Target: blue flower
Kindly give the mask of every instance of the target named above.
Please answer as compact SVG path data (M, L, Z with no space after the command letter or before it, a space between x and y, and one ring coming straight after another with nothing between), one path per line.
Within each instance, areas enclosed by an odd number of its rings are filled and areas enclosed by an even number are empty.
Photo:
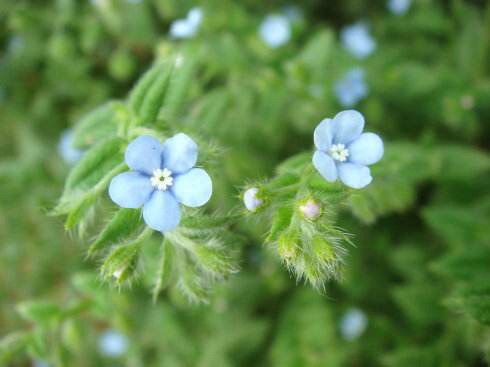
M58 146L58 152L62 159L68 164L72 165L80 160L84 153L82 150L78 149L73 146L73 139L74 137L72 129L66 129L62 134Z
M179 19L175 21L171 24L170 31L170 35L174 38L180 39L185 38L190 38L196 34L202 21L203 14L202 9L198 7L193 7L188 13L186 19Z
M332 182L336 181L337 177L347 186L358 189L367 186L372 180L370 169L366 166L376 163L382 158L384 150L381 138L377 135L373 133L362 133L364 126L364 117L358 111L352 110L347 110L338 113L333 119L324 119L316 128L314 132L314 142L317 149L313 156L313 164L318 171L327 181Z
M406 13L410 7L411 5L411 0L388 0L387 6L390 12L396 15L402 15Z
M368 321L366 315L362 310L355 308L350 308L345 314L342 318L340 322L340 330L341 334L346 340L351 341L356 339L360 337L364 332L367 326Z
M368 92L368 88L364 80L364 71L360 68L353 68L346 73L343 78L335 83L334 91L341 105L345 107L349 107L354 105L366 96Z
M275 14L277 15L270 15L266 17L260 26L259 31L260 36L267 45L272 48L276 48L286 43L290 40L291 36L291 28L290 21L287 16L283 15Z
M143 217L146 223L150 228L163 232L176 228L180 221L181 214L179 203L189 207L198 207L207 203L212 194L212 180L204 169L193 168L197 161L198 151L196 143L189 137L182 132L168 139L162 144L156 139L150 136L140 136L129 144L125 153L125 160L127 164L133 171L121 173L113 178L109 187L109 196L115 203L124 208L138 208L143 206Z
M345 48L353 55L358 58L364 58L370 55L376 48L376 41L370 36L368 28L366 24L362 22L358 22L354 24L346 27L341 30L341 40Z
M118 357L122 355L127 351L128 347L128 340L126 336L120 332L116 330L108 330L101 335L98 341L98 346L101 353L106 356L111 357Z

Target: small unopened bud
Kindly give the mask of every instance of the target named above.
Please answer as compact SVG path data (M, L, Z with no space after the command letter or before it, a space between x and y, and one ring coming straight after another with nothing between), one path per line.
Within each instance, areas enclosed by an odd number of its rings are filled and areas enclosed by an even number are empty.
M313 220L320 216L321 212L321 208L320 204L319 204L312 199L308 199L305 203L299 206L299 211L303 214L304 218L309 220Z
M257 194L259 190L258 188L252 187L254 188L250 188L245 191L243 200L246 207L249 211L254 212L263 204L263 200L257 197Z
M125 269L123 268L121 268L113 272L113 276L116 280L120 280L121 276L122 276Z

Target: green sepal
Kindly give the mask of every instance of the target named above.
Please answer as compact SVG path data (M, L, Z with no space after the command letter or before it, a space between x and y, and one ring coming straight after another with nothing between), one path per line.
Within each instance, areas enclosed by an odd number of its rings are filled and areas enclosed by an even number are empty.
M97 252L106 247L118 242L122 239L131 235L136 229L142 225L141 215L141 211L138 209L120 208L100 232L97 237L92 243L88 251L88 255L92 256Z
M170 284L173 273L174 249L172 243L165 238L163 239L160 250L160 255L156 277L156 280L152 292L154 303L161 292Z
M289 226L294 212L293 207L285 206L278 209L272 220L271 228L266 240L267 243L272 243L278 240L280 233L286 230Z

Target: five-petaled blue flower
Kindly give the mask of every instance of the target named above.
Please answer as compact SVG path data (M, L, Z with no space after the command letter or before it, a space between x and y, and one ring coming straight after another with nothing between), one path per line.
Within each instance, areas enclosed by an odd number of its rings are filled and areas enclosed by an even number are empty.
M354 105L366 96L368 92L368 88L364 80L364 72L361 68L357 67L349 70L344 76L344 77L335 83L334 90L337 98L342 106L346 107L350 107Z
M177 227L181 216L179 203L189 207L198 207L207 203L212 194L212 180L204 169L193 168L197 161L198 151L196 143L189 137L182 132L168 139L162 145L156 138L149 136L140 136L129 144L125 153L125 160L127 164L133 171L121 173L113 178L109 187L109 195L114 202L124 208L138 208L143 206L143 219L150 228L163 232L169 231Z
M313 164L318 171L326 180L331 182L336 181L337 177L347 186L358 189L367 186L372 180L370 170L367 166L375 163L379 161L383 155L384 150L382 141L380 137L373 133L362 133L364 126L364 117L358 111L352 110L347 110L338 113L333 119L324 119L316 128L314 132L314 142L317 149L313 156Z
M370 34L367 25L363 22L358 22L348 26L344 27L341 31L341 40L345 48L354 56L361 59L368 56L375 51L376 47L376 42Z

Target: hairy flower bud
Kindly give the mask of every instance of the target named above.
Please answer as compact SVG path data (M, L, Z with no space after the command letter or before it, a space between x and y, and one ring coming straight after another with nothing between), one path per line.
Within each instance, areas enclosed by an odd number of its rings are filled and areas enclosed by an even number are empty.
M249 211L254 212L261 206L262 206L264 201L258 197L259 188L254 187L246 190L244 194L243 200L246 207Z
M309 220L313 220L317 218L321 215L321 207L319 203L312 199L309 199L299 205L299 210L302 214L305 219Z

